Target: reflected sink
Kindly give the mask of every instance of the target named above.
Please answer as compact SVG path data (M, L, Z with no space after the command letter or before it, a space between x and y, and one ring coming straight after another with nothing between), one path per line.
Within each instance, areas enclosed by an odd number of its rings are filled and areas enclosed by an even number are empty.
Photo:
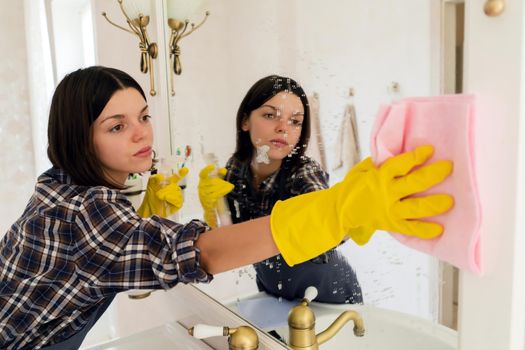
M395 311L383 309L368 305L334 305L317 303L313 302L309 305L316 316L316 335L325 330L343 311L350 310L358 311L363 319L365 328L365 335L357 338L353 333L353 322L349 321L334 337L321 345L321 349L337 350L341 349L406 350L458 350L458 337L456 331L441 325L410 315ZM287 314L283 310L289 309L297 304L286 301L281 302L277 299L261 293L255 297L237 302L229 306L238 312L244 317L266 331L274 330L288 342ZM272 307L274 312L271 323L260 315L268 314ZM262 310L257 310L259 306L263 306Z

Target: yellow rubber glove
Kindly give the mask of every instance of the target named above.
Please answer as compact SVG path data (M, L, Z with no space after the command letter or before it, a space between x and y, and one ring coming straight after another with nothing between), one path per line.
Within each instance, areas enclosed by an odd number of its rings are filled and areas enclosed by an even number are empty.
M145 195L141 205L137 211L138 214L142 217L147 217L155 215L165 218L173 214L181 208L183 204L183 195L182 190L178 184L180 180L186 176L188 172L188 168L181 168L178 173L170 176L167 186L165 183L165 176L162 174L155 174L149 177Z
M204 220L209 226L214 228L217 227L216 209L218 201L220 198L225 196L234 189L234 185L223 179L227 172L227 169L223 168L217 169L217 175L213 174L216 168L214 164L209 164L200 171L198 189L200 202L204 212Z
M426 239L434 238L444 232L440 224L418 220L446 212L453 206L453 198L445 194L438 194L415 198L406 197L423 191L443 181L452 172L452 162L444 160L420 167L414 170L413 168L426 162L433 154L433 146L421 146L412 151L390 158L377 168L369 157L351 169L343 181L328 189L301 195L275 204L271 214L271 227L273 238L283 257L290 266L310 259L336 246L347 236L351 237L357 244L364 245L376 230L390 231Z

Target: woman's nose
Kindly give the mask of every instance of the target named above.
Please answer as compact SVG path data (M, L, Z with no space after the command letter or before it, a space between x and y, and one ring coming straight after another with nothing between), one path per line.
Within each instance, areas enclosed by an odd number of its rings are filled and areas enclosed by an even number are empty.
M148 130L147 131L148 127L146 125L139 123L137 124L135 124L133 128L132 138L134 142L140 141L141 140L145 137L146 137Z
M286 118L280 117L277 122L276 129L276 131L282 133L286 132L288 126L288 122Z

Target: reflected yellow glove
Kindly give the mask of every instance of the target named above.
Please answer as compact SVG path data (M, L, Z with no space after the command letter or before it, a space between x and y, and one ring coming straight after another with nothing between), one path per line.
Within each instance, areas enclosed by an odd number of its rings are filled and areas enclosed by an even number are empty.
M183 204L183 195L182 190L178 184L180 180L186 176L188 172L188 168L181 168L178 173L170 176L167 184L165 184L165 176L162 174L155 174L149 177L146 192L142 203L137 212L141 217L148 217L152 215L156 215L165 218L173 214L181 208Z
M204 221L211 227L217 227L216 209L219 199L225 196L234 189L234 185L223 179L227 172L227 169L223 168L217 169L217 173L215 176L215 165L209 164L200 171L198 189L200 202L204 212Z
M416 220L444 213L452 207L453 199L450 195L438 194L415 198L406 197L423 191L443 181L452 172L452 162L444 160L413 169L427 161L433 154L433 146L421 146L412 151L390 158L377 168L369 157L351 169L343 181L328 189L301 195L275 204L271 214L271 227L273 238L285 260L290 266L310 259L334 247L348 236L361 245L366 244L376 230L390 231L426 239L433 238L444 232L442 226L436 223Z

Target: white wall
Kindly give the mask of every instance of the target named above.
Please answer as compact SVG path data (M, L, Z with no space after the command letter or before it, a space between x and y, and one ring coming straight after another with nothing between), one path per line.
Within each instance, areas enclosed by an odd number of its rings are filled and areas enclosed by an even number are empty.
M46 2L43 0L25 0L23 5L26 36L25 44L27 49L27 63L26 68L28 72L28 84L31 120L32 136L34 159L35 176L39 175L51 166L47 156L47 129L49 109L55 84L49 36L49 22L47 16ZM22 71L22 66L18 71Z
M0 32L4 33L2 37L4 47L9 48L2 57L2 64L0 64L0 116L0 136L2 153L0 151L0 167L2 171L2 179L0 183L0 232L0 238L4 235L13 222L21 215L32 191L35 178L35 169L33 161L33 150L27 66L26 35L24 23L24 3L20 1L2 1L3 13L9 14L0 23Z

